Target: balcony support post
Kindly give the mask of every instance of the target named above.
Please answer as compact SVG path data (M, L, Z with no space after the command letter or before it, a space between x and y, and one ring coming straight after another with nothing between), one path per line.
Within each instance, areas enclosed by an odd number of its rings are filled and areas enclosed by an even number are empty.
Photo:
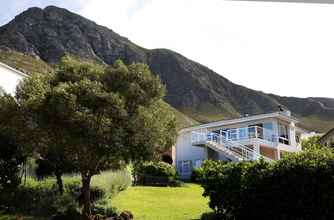
M253 155L253 160L257 160L258 159L258 155L260 155L260 146L257 140L253 145L253 150L255 153Z

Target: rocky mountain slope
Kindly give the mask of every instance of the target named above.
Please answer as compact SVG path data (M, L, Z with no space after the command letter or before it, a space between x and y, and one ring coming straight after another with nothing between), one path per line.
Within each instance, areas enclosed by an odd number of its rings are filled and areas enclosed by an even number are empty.
M17 16L8 24L0 27L0 48L7 50L20 52L40 59L50 64L55 64L64 54L69 54L84 58L97 60L109 64L120 58L127 63L138 62L143 62L148 64L153 72L159 75L166 85L168 92L166 100L169 104L191 118L201 122L216 120L223 118L237 117L244 114L255 114L276 111L279 104L283 105L299 117L307 128L324 131L334 126L334 99L324 98L306 98L282 97L253 90L233 83L208 68L177 53L166 49L160 49L148 50L137 45L107 28L99 25L67 10L51 6L44 9L36 8L31 8Z

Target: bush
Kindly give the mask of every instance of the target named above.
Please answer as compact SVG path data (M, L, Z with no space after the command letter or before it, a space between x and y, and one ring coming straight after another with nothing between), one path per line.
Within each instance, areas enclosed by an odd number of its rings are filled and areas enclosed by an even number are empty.
M14 192L6 194L2 194L0 199L4 208L11 212L18 213L24 213L29 215L38 216L49 216L55 213L59 212L63 212L70 208L76 208L77 204L75 200L69 193L64 193L61 197L58 193L56 185L54 181L50 179L47 179L43 181L38 181L31 178L28 178L25 185L20 185Z
M175 167L167 163L163 162L147 162L136 165L134 171L137 178L136 183L139 184L147 185L146 182L154 182L152 179L156 179L157 184L153 184L158 186L160 182L162 184L160 185L165 185L176 186L180 185L179 178L179 177L175 168ZM150 179L149 181L145 181L149 179Z
M21 180L20 176L20 172L24 162L26 161L26 157L24 155L23 151L11 138L6 135L0 133L0 192L9 191L15 190L18 185L20 184Z
M233 163L223 164L219 162L207 161L203 164L203 174L200 179L201 183L204 188L204 196L208 196L210 200L209 204L212 209L223 218L242 219L250 218L269 219L275 217L275 219L334 219L334 153L330 150L314 150L286 156L283 160L270 164L265 161Z
M321 136L313 136L306 139L303 139L301 145L303 150L314 150L323 148L325 147L318 143L320 142L319 141Z
M79 175L67 175L63 177L64 185L64 194L59 196L59 194L55 178L46 178L40 181L29 177L24 184L20 185L15 192L1 193L0 196L0 209L4 209L13 213L22 213L34 216L44 216L48 217L57 213L65 213L69 210L78 210L82 202L81 195L81 180ZM130 172L127 170L122 170L118 171L106 171L96 176L92 179L91 190L91 201L93 204L93 212L97 214L109 215L117 211L112 207L108 206L108 201L109 197L114 195L130 186L132 181Z

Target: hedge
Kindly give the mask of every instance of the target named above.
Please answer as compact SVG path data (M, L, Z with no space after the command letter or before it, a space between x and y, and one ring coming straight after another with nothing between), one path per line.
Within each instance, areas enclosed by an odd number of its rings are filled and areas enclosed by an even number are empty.
M226 164L221 162L209 161L204 162L201 173L200 182L204 189L204 195L210 198L209 206L222 218L227 219L251 219L255 218L266 219L334 219L334 155L332 150L323 149L303 152L289 155L277 162L270 163L262 161L252 162L230 163Z
M146 162L138 164L134 167L135 177L136 175L136 184L143 185L162 185L179 186L180 184L179 180L179 176L174 166L164 162Z

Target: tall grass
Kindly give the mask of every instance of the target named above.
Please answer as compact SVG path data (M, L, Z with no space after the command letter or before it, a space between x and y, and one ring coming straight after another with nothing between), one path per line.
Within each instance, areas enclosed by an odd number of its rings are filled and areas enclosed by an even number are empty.
M16 192L9 196L5 195L0 196L0 205L5 207L10 211L16 213L20 213L37 216L49 216L58 212L64 212L68 209L79 209L78 198L81 191L81 178L79 174L63 175L64 187L65 191L63 195L59 195L55 178L49 177L40 181L33 177L27 177L25 181L20 185ZM96 206L101 210L112 209L108 201L119 192L124 190L131 185L132 181L131 174L126 168L125 170L113 171L105 171L93 177L91 185L92 192L96 198Z
M97 175L92 178L92 186L95 186L104 189L111 197L122 191L126 190L132 183L132 177L130 172L127 168L123 170L115 171L107 171L100 173L102 174Z

